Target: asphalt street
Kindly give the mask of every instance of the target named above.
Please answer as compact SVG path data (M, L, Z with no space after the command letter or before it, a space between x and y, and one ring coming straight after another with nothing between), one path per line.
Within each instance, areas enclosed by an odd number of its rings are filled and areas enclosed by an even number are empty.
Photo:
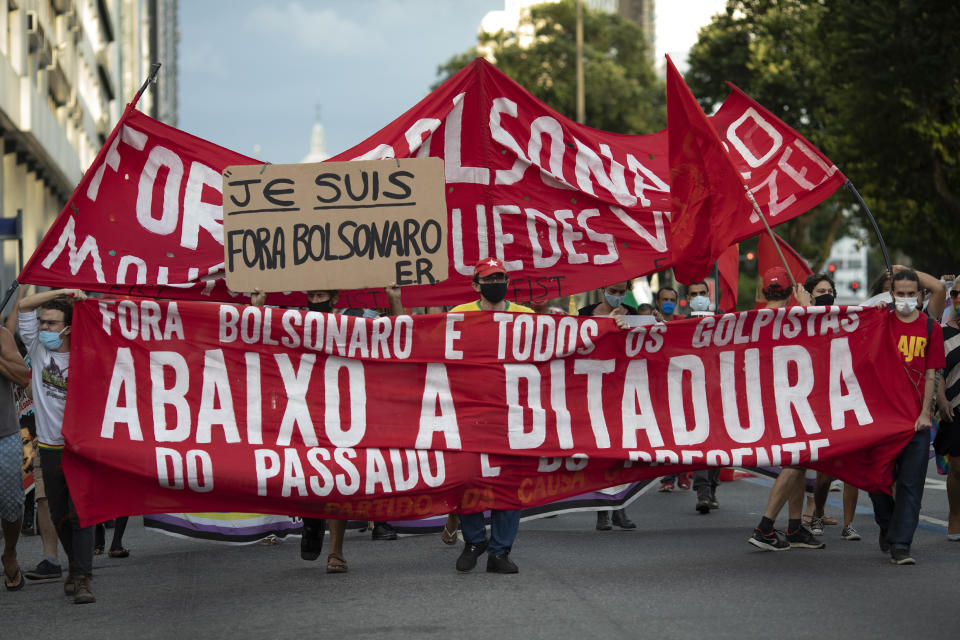
M950 637L960 593L960 544L945 539L947 506L943 478L930 466L920 527L913 542L917 566L894 566L879 550L868 497L862 493L855 525L864 536L858 543L841 540L839 526L826 527L826 550L758 551L746 542L763 509L771 482L763 478L745 478L719 487L720 509L705 516L696 513L692 491L661 494L655 489L638 497L627 510L639 527L632 531L596 532L594 513L576 513L524 522L511 556L521 568L518 576L486 574L484 558L472 574L458 574L453 567L460 549L443 545L438 534L405 536L393 542L372 541L369 534L349 530L344 548L351 571L341 575L326 575L323 560L311 563L300 560L298 538L275 545L235 546L177 538L143 528L141 518L131 518L124 541L132 553L128 559L95 558L94 605L76 605L62 594L62 581L31 583L19 593L0 590L0 626L4 638L282 638L299 637L472 638L844 638L895 638ZM40 560L40 538L27 537L18 546L21 565L28 570ZM840 493L831 493L827 513L840 517Z

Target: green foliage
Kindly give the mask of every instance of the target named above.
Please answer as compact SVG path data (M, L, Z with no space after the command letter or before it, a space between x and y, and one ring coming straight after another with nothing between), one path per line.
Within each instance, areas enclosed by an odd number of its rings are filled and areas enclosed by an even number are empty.
M647 53L647 43L639 26L615 14L590 10L585 5L583 12L586 125L602 130L625 134L649 133L666 127L664 84L657 79ZM438 85L480 55L480 48L490 48L497 67L550 106L571 119L576 117L576 46L575 39L576 9L573 0L533 6L522 22L532 28L534 36L530 46L521 47L516 32L481 33L478 38L478 47L454 56L438 68Z
M728 95L724 80L733 82L817 145L855 183L875 215L889 247L912 256L920 268L932 272L956 270L952 249L960 240L960 227L955 223L960 213L960 84L960 4L952 0L729 0L726 10L700 31L699 39L690 52L687 82L708 113ZM846 223L840 209L852 206L850 197L839 194L808 214L777 230L818 268L823 262L833 238L843 233Z

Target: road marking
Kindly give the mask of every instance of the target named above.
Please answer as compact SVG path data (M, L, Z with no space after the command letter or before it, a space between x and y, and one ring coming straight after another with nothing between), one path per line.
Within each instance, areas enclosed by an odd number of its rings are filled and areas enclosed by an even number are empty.
M927 516L921 514L919 517L920 520L928 523L944 527L948 525L947 521Z

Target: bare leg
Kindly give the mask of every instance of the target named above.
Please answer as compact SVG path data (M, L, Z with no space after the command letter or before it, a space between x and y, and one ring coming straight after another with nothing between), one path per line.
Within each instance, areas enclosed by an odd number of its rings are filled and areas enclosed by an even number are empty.
M52 522L47 498L42 498L37 500L37 510L38 526L42 542L43 552L44 557L53 558L58 558L58 542L57 533Z
M343 544L346 527L346 520L334 520L332 519L328 521L328 526L330 533L330 554L343 557Z
M948 526L948 534L960 534L960 457L951 456L951 468L947 478L947 494L949 507Z
M858 501L859 491L856 487L848 483L844 483L843 496L843 527L851 526L854 519Z
M804 469L796 467L783 467L771 490L764 516L771 520L775 520L783 506L790 500L790 519L797 519L801 518L803 491Z
M22 515L15 521L8 521L4 519L0 519L4 541L4 548L2 556L3 568L6 575L4 578L5 585L12 587L24 578L18 575L19 569L19 564L17 560L16 546L20 534L22 522Z
M826 474L821 472L817 472L814 484L814 510L812 515L815 517L823 517L825 505L833 478Z

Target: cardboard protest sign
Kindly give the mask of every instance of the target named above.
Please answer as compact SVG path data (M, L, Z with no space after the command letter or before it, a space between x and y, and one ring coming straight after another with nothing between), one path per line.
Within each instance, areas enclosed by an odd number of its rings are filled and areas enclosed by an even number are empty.
M234 291L281 291L378 287L394 282L402 286L433 284L448 278L447 215L444 193L443 160L436 158L279 165L232 165L223 170L224 256L227 286Z

